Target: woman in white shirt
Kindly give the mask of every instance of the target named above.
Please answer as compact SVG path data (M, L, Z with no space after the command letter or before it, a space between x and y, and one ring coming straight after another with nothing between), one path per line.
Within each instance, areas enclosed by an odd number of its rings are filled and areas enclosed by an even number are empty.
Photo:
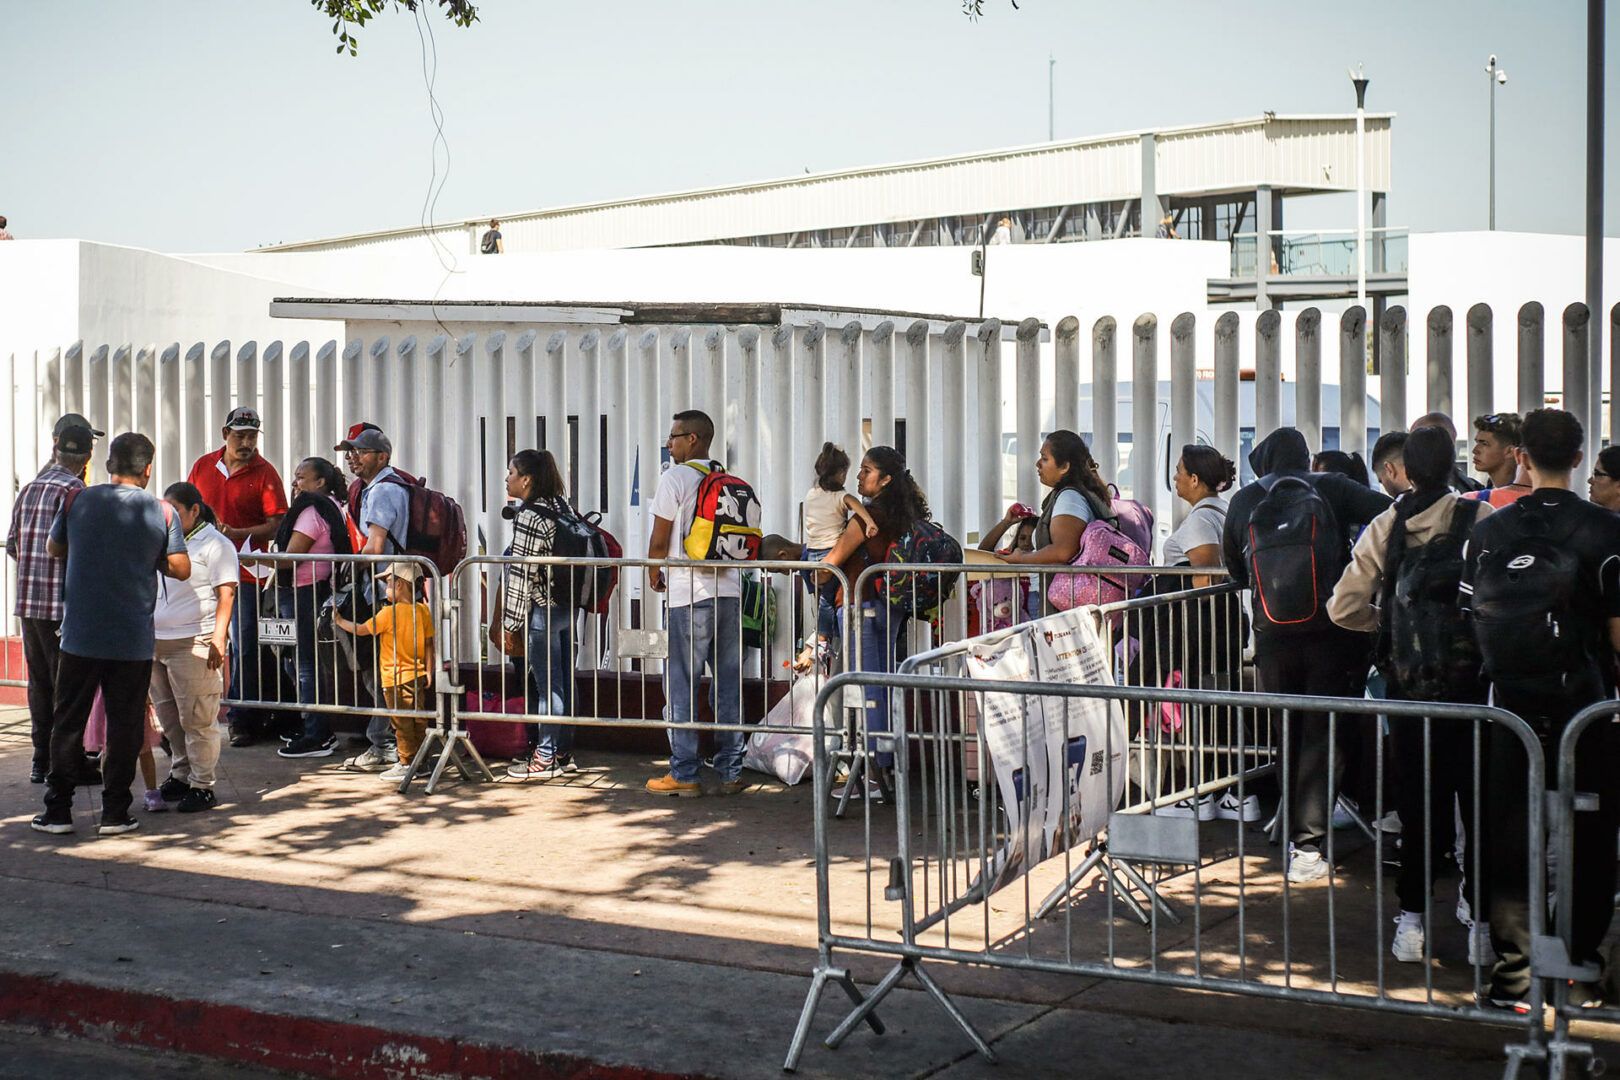
M177 803L179 813L205 811L215 806L214 782L221 741L217 720L229 639L230 618L239 572L235 546L217 529L217 519L194 485L182 482L169 486L164 496L179 517L192 567L191 576L183 582L160 576L158 598L154 613L155 651L150 683L152 707L168 739L172 758L170 776L158 789L165 803Z
M1235 464L1213 447L1189 444L1184 446L1174 474L1174 484L1177 495L1192 507L1187 516L1166 541L1163 550L1164 566L1216 567L1222 564L1221 546L1228 504L1220 495L1232 486L1236 478ZM1210 577L1199 575L1192 578L1191 587L1205 587L1210 584ZM1188 588L1188 582L1181 578L1177 588Z

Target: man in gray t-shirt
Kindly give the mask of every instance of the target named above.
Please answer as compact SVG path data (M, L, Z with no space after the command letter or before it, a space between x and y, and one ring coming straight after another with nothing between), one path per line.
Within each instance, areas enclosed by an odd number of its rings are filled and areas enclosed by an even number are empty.
M150 480L154 445L143 434L124 433L112 441L107 466L111 482L76 491L57 514L46 546L50 556L66 560L64 604L44 813L32 819L34 830L50 833L72 833L72 799L81 774L83 733L98 689L102 696L107 728L103 764L103 807L99 834L131 832L139 824L128 814L137 759L144 742L145 708L154 648L153 614L158 583L153 569L182 581L190 575L190 562L177 514L145 491Z
M337 445L336 449L347 453L351 467L364 485L361 496L358 525L364 541L363 552L367 554L397 554L403 551L409 524L409 490L391 466L392 443L381 430L366 429Z

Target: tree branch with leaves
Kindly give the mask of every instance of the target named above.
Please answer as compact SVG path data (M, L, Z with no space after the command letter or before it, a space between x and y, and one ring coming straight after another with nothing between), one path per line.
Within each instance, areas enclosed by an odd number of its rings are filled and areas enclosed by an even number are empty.
M357 55L358 41L356 32L374 17L391 7L396 10L403 8L415 13L419 5L442 8L442 14L458 26L468 27L479 18L476 6L469 0L311 0L311 5L333 20L333 32L338 35L337 53L347 52L352 56Z

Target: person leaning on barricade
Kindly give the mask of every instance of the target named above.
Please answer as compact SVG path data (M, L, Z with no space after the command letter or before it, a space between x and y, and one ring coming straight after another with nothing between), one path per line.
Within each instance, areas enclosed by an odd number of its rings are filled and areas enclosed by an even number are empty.
M373 617L357 625L335 612L332 620L339 628L358 636L378 636L378 674L383 703L396 713L390 716L398 748L398 761L379 776L387 783L404 780L431 724L424 717L403 715L407 711L422 711L431 708L434 670L433 622L430 608L418 598L423 568L412 562L395 562L380 577L387 583L388 601Z
M299 704L334 704L337 700L331 683L336 657L329 648L326 664L320 662L317 631L318 615L330 596L336 567L329 561L305 560L276 567L276 590L280 617L294 621L296 642L291 654L284 657L284 665L297 687ZM274 549L296 555L351 555L356 552L358 535L344 511L345 490L340 472L330 460L313 456L299 463L294 472L292 503L277 532ZM306 708L302 714L302 733L277 752L281 756L291 758L331 756L337 744L323 712Z
M572 572L560 568L517 563L508 566L501 595L500 648L509 657L526 660L526 692L530 712L557 717L571 715L574 693L576 615ZM557 530L571 527L579 518L567 501L564 482L553 455L548 450L520 450L509 463L506 491L519 505L507 511L513 523L513 542L507 554L517 558L553 557ZM533 734L534 742L525 760L508 768L510 778L548 780L578 771L572 756L574 727L556 722L539 724Z
M171 485L163 496L179 519L192 571L185 582L171 582L159 576L154 622L155 647L149 689L150 703L169 745L172 767L158 790L160 800L183 813L203 812L216 806L215 782L221 739L217 718L229 648L229 632L239 573L236 549L218 530L215 516L193 484L182 482Z
M1620 516L1580 499L1571 489L1571 472L1581 463L1584 434L1580 421L1567 411L1542 408L1525 414L1517 456L1531 476L1534 491L1477 524L1467 546L1459 603L1470 612L1494 706L1520 716L1541 738L1551 770L1565 725L1586 706L1616 696L1616 649L1620 647ZM1490 937L1499 957L1481 1001L1523 1012L1532 977L1527 856L1530 843L1526 751L1516 734L1493 726L1488 738L1483 804L1490 807L1480 848L1484 856ZM1602 963L1598 950L1614 913L1616 837L1620 819L1620 728L1606 718L1587 729L1575 750L1576 784L1579 791L1597 793L1596 806L1573 815L1573 923L1567 929L1572 964ZM1590 1005L1601 1003L1596 985L1577 986L1571 1000Z
M1377 633L1374 660L1392 700L1484 704L1485 692L1479 676L1480 657L1472 629L1454 600L1462 573L1464 548L1478 523L1494 510L1489 504L1454 494L1449 487L1454 460L1453 444L1441 428L1431 427L1400 433L1398 483L1411 487L1400 500L1373 520L1356 542L1351 561L1336 585L1328 606L1333 623L1347 630ZM1400 962L1420 962L1425 955L1425 915L1437 874L1453 861L1455 805L1461 804L1468 854L1477 852L1479 837L1472 817L1474 773L1472 723L1454 718L1389 718L1398 811L1402 827L1396 891L1400 906L1391 951ZM1470 956L1482 956L1488 932L1482 921L1471 927Z
M47 546L52 556L66 561L64 608L44 812L33 819L32 829L57 835L73 832L72 802L83 771L83 735L98 689L106 712L106 744L102 767L104 781L100 835L117 835L139 827L130 813L131 785L144 739L147 699L154 648L154 613L159 572L182 582L192 573L178 514L145 491L151 477L154 446L143 434L125 433L112 440L107 466L110 482L73 492L54 520Z
M407 489L416 479L392 465L392 443L378 426L363 422L351 426L345 439L333 448L344 454L347 467L356 478L348 490L349 518L357 524L362 554L400 554L397 538L405 535L409 518L409 497ZM386 715L374 714L366 728L367 750L342 762L345 770L371 772L387 769L398 760L393 728ZM374 703L380 703L383 697L372 665L359 661L352 648L349 656ZM356 578L364 577L364 571L357 569ZM399 479L400 483L388 483L391 477ZM348 641L339 641L346 648L353 643Z
M1261 693L1360 697L1363 693L1371 646L1369 635L1336 627L1327 614L1327 600L1349 558L1347 530L1365 525L1391 505L1391 499L1336 472L1308 473L1311 457L1303 436L1297 429L1283 426L1270 434L1253 449L1248 460L1257 478L1232 496L1223 533L1223 559L1233 581L1251 590L1256 683ZM1329 720L1326 714L1288 710L1285 742L1288 752L1279 824L1287 823L1289 849L1287 875L1295 885L1327 878L1330 871L1322 851L1339 776L1329 776ZM1335 735L1341 748L1353 743L1352 725L1340 718ZM1345 754L1333 754L1337 773L1343 770Z
M68 413L55 424L52 457L36 478L18 490L6 542L6 552L17 564L16 600L13 613L20 621L27 674L27 699L31 723L32 757L29 782L43 784L49 765L60 626L63 615L64 562L51 556L46 547L50 529L62 505L71 494L82 489L95 438L105 433L93 430L80 414ZM84 773L92 771L86 762Z
M259 414L252 408L238 407L228 413L221 431L224 446L197 459L187 478L217 515L220 532L243 551L265 551L288 507L278 470L256 450L262 424ZM264 655L259 645L258 620L262 612L258 576L244 563L232 625L232 662L229 695L233 699L259 701L279 699L279 670L273 658ZM233 705L227 713L231 746L248 746L264 735L269 716L263 709Z
M715 721L719 724L741 724L741 676L740 573L726 568L722 556L713 569L653 566L647 571L650 589L668 596L668 659L666 665L667 719L684 725L696 721L698 692L706 665L712 670L711 687ZM699 506L701 490L712 475L724 475L709 457L714 428L711 418L699 410L675 413L666 444L674 464L660 477L651 506L653 521L647 558L659 561L670 557L677 537L683 542L675 557L713 557L694 553L698 546L711 551L712 543L694 543L694 527L701 523L716 541L722 540L722 524L714 519L719 506ZM696 729L671 727L668 733L671 749L670 772L647 782L648 793L686 797L701 796L699 738ZM736 794L748 786L741 774L745 737L740 730L717 730L714 767L720 776L719 793ZM757 551L757 501L749 507L730 506L731 514L744 515L751 510Z

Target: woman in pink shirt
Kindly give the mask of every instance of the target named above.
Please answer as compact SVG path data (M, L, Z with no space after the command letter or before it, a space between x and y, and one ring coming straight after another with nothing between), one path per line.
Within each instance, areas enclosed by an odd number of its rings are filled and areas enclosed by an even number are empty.
M328 653L323 664L317 654L316 623L319 611L332 592L333 562L301 560L278 569L276 593L281 617L295 619L297 640L290 656L283 652L283 663L297 684L300 704L336 704L329 678L318 680L318 673L328 674L335 669L335 654ZM353 554L354 548L344 508L346 489L334 463L317 457L303 460L294 471L292 501L277 533L275 549L291 554ZM303 734L278 751L284 757L323 757L332 755L337 743L322 712L307 709L303 713Z

